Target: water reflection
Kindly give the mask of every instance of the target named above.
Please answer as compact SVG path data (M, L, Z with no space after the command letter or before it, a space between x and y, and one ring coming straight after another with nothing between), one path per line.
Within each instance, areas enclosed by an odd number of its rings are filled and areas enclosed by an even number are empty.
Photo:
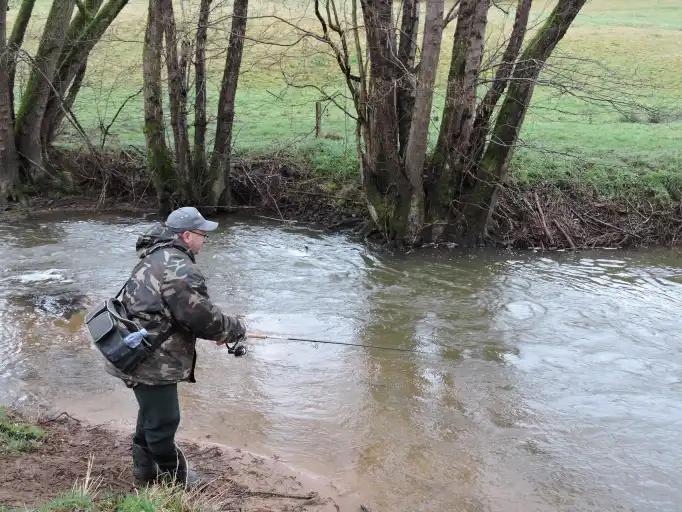
M682 495L676 483L682 452L679 445L682 355L677 343L682 295L682 265L672 252L555 254L548 256L480 251L399 256L377 255L343 238L234 217L225 221L199 258L214 299L231 313L244 315L250 326L271 333L418 349L427 355L270 340L251 344L249 357L237 360L209 342L199 344L198 384L182 386L183 434L246 447L323 474L344 489L357 489L381 510L674 510ZM108 216L93 220L71 216L62 218L0 228L0 258L9 263L0 275L0 403L12 403L30 397L93 419L131 425L136 407L130 391L103 373L100 358L81 331L83 309L118 290L135 262L134 239L151 225L149 219Z

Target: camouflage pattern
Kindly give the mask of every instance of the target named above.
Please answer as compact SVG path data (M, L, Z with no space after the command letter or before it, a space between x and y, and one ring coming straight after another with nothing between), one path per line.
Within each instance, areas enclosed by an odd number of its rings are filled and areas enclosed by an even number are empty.
M173 231L160 224L138 239L136 249L140 260L120 297L130 316L149 332L147 339L153 344L159 340L168 337L148 358L129 375L123 373L107 362L107 371L130 385L138 383L153 385L169 384L184 380L194 382L195 348L196 337L222 342L231 342L243 336L245 332L244 324L235 317L226 316L211 301L208 295L204 277L196 265L194 255Z

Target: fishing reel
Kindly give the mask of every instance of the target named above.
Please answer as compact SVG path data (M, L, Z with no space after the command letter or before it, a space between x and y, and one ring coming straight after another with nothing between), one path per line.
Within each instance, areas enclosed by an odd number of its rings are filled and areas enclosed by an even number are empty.
M246 347L238 340L231 345L228 343L224 343L228 349L228 353L234 355L235 357L239 357L244 356L247 352Z

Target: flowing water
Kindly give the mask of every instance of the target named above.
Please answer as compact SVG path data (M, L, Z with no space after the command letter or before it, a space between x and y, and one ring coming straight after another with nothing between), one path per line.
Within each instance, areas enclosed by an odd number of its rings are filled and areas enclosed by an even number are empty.
M611 251L543 254L487 251L422 252L400 256L376 254L342 236L232 216L224 220L198 257L212 296L228 313L245 315L249 328L269 333L416 349L429 354L408 354L370 349L271 340L251 343L248 356L237 360L210 342L198 342L198 383L181 385L182 435L243 447L251 451L278 456L292 465L329 479L343 492L358 492L364 501L379 511L459 510L474 511L675 511L682 502L682 442L682 342L682 258L670 249L629 253ZM151 219L113 216L52 215L0 227L0 405L40 403L96 421L132 428L136 407L131 392L103 372L100 358L82 331L83 309L116 292L135 264L135 238L152 224Z

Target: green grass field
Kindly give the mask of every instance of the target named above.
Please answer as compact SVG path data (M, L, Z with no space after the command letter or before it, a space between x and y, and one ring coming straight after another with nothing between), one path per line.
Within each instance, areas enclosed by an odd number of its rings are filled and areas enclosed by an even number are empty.
M585 72L591 75L588 96L601 96L603 101L586 101L551 87L538 87L522 133L522 143L512 163L512 177L520 184L556 183L581 183L594 188L600 196L643 196L662 201L679 201L682 183L682 4L678 0L591 0L555 54L554 64L575 73ZM318 51L321 47L308 40L295 48L249 43L245 51L237 100L235 144L238 154L268 154L283 152L297 156L322 173L345 174L355 172L353 121L331 104L325 111L323 123L324 139L314 139L314 103L319 97L317 90L287 86L284 76L297 85L313 84L330 93L345 91L333 58ZM96 144L100 138L100 124L108 125L119 106L141 88L141 56L146 10L145 0L131 0L90 58L86 82L73 110ZM275 14L317 29L309 0L259 0L250 2L249 38L284 43L296 37L291 29L264 16ZM108 145L144 145L142 99L140 94L128 102L111 129ZM212 42L209 93L211 104L215 105L229 29L228 6L216 6L212 18L218 22L209 36ZM432 125L434 133L437 129L454 23L446 31ZM492 16L488 37L492 43L510 28L514 17L497 11ZM38 0L37 12L30 27L29 51L34 45L49 6L49 0ZM176 14L191 30L197 2L177 3ZM538 1L532 18L536 21L544 18L551 2ZM67 127L61 139L62 143L79 144L72 130ZM351 110L352 103L339 97L339 102Z

